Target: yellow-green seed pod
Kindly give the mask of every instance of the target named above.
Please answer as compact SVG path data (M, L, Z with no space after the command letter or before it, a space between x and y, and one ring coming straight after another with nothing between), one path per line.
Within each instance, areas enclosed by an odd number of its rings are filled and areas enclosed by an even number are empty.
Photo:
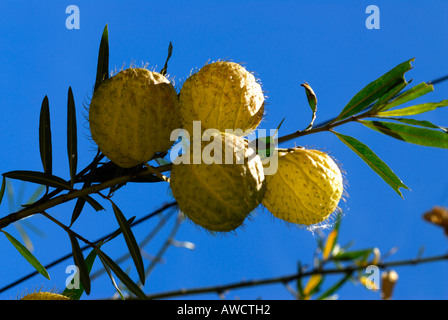
M221 232L231 231L241 226L249 214L261 203L265 190L263 166L259 156L253 153L253 149L249 148L247 140L233 135L218 133L210 144L203 146L199 149L199 163L193 163L195 150L191 146L189 159L183 163L174 162L171 172L170 183L172 193L181 211L194 223L210 231ZM212 151L208 148L215 142L216 148ZM217 152L219 144L223 148L221 153Z
M166 77L156 72L152 72L143 68L131 68L122 71L102 83L93 94L89 110L89 123L92 137L101 151L105 155L113 162L122 167L127 168L149 161L156 153L167 151L173 143L170 139L171 131L181 127L181 120L177 94L173 86Z
M233 133L239 135L246 135L257 127L260 123L262 119L264 110L264 97L261 86L257 81L253 74L249 72L239 64L232 62L218 61L204 66L198 72L191 75L184 83L181 89L180 94L181 114L184 128L192 135L193 121L200 121L203 129L216 129L224 133L226 129L232 130L236 130L240 129L244 134Z
M34 292L36 293L31 293L26 295L19 300L72 300L67 297L63 295L55 293L49 292Z
M319 150L310 150L302 148L292 148L278 150L278 168L276 173L272 175L266 175L267 190L262 203L274 216L288 222L309 226L323 222L336 210L343 193L343 178L339 167L329 155Z

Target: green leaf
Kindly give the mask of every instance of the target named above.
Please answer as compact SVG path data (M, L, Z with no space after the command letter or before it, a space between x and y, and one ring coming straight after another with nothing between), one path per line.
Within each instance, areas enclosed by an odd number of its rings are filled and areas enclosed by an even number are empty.
M402 197L402 192L398 189L402 188L409 189L395 174L368 146L354 138L349 136L345 135L332 131L337 137L353 151L373 170L388 184Z
M15 171L11 171L3 174L4 177L21 180L24 181L31 182L43 185L50 187L59 188L66 190L72 189L71 188L70 184L61 178L47 173L38 172L34 171L17 170Z
M161 74L165 76L167 73L167 71L168 63L172 55L173 47L171 41L170 41L168 49L168 55L164 66L160 72Z
M442 132L448 133L448 128L440 126L438 126L430 122L425 120L420 120L407 118L387 117L382 118L384 119L396 121L397 121L408 124L418 126L434 129L438 129L444 131Z
M104 265L109 267L117 276L124 285L133 293L138 297L141 299L147 299L146 295L145 294L138 285L134 282L130 278L114 261L103 252L99 250L98 249L97 253L101 260Z
M448 134L444 132L423 128L416 127L397 123L378 121L361 120L360 123L371 129L392 137L399 140L418 145L441 148L448 148Z
M81 283L79 288L70 288L66 287L62 294L63 295L68 297L73 300L79 300L84 292L85 290L83 284ZM97 256L96 250L92 249L90 253L88 255L85 260L85 264L86 264L89 275L91 271L95 260ZM101 243L97 245L98 250L100 248L102 244Z
M0 205L1 203L5 192L6 184L6 179L3 175L2 180L2 184L0 190Z
M107 23L103 31L99 50L97 68L96 80L95 84L94 89L95 90L100 86L103 81L109 78L109 45L108 32L108 28Z
M70 241L72 246L72 250L74 262L78 269L81 283L83 286L85 291L89 296L90 292L90 280L89 271L86 263L83 256L82 251L76 238L72 233L69 233Z
M319 300L323 300L327 298L337 292L342 286L344 284L351 278L352 274L350 273L349 273L342 277L342 278L329 288L316 299Z
M410 82L409 83L403 82L404 83L400 83L385 94L377 100L377 102L373 105L371 109L372 113L376 113L379 110L383 110L388 108L388 103L394 98L399 95L399 94Z
M73 88L69 87L68 95L67 110L67 148L69 163L70 174L71 180L71 185L74 186L77 168L78 151L77 153L77 134L76 113L75 104L72 89Z
M412 68L411 63L414 59L411 59L400 64L376 80L370 83L352 98L335 120L342 120L356 114L364 109L390 91L397 87L402 87L406 82L403 75Z
M310 85L306 82L300 85L305 88L305 92L307 97L308 103L312 111L312 118L308 128L311 128L316 118L317 106L317 98L313 90Z
M50 120L49 101L47 96L45 96L42 103L41 108L40 114L39 129L39 143L41 159L43 167L45 173L52 174L52 146L51 131Z
M141 283L144 284L145 282L145 275L143 262L140 249L136 241L129 224L120 209L116 206L114 202L111 201L114 213L121 230L124 237L130 254L133 260L140 278Z
M416 99L434 90L433 85L425 83L419 83L421 84L417 85L410 89L402 93L397 97L389 103L388 103L381 108L379 110L383 111L388 110Z
M109 266L108 265L101 257L101 255L99 255L100 261L102 262L103 266L107 273L111 281L113 286L114 286L117 292L120 296L122 300L126 300L125 299L120 289L113 276Z
M11 235L5 231L4 230L0 230L0 231L4 233L7 238L19 252L39 273L49 280L50 280L50 277L47 271L43 265L34 257L30 251Z
M443 101L435 103L428 103L420 104L400 109L394 110L385 111L377 113L376 116L382 117L399 116L406 116L415 115L423 113L430 111L432 111L438 108L448 106L448 100L443 100Z
M374 249L363 249L365 250L360 250L344 252L341 252L333 257L332 259L338 261L352 261L361 258L366 258L370 255L373 250Z

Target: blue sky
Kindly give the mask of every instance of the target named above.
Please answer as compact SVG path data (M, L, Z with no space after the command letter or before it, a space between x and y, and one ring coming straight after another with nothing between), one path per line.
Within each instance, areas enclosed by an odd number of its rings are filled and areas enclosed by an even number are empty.
M66 150L66 108L68 87L72 87L77 108L79 169L88 164L96 153L84 118L95 78L99 41L104 25L109 24L110 69L148 62L150 68L161 69L165 61L169 42L173 42L174 52L167 71L179 86L194 69L214 60L225 59L243 63L261 79L268 103L266 117L259 128L274 129L285 116L280 136L307 127L311 115L301 83L306 81L312 86L318 97L317 123L334 117L359 90L401 62L414 58L413 69L405 75L416 84L448 74L447 50L448 4L444 1L345 1L341 4L331 1L58 1L2 1L0 5L0 60L2 64L0 91L1 173L13 170L42 170L38 144L38 122L41 103L45 95L49 97L52 126L54 174L69 178ZM412 191L404 190L402 199L365 164L331 133L319 133L291 141L283 146L304 145L329 152L340 162L346 173L348 198L340 205L344 213L339 241L344 244L353 240L355 249L378 247L382 253L398 248L390 260L414 258L423 246L425 257L446 252L447 240L441 230L422 221L422 214L436 205L448 206L447 150L411 145L379 134L355 123L338 128L339 132L353 136L368 145L386 162ZM189 222L184 222L175 239L195 243L195 249L170 247L147 281L145 291L151 293L291 274L296 272L297 262L311 264L317 237L307 230L295 228L273 219L266 211L260 211L235 235L216 237L196 228ZM445 262L397 268L400 278L394 294L397 299L448 299L448 277L444 271ZM114 196L115 201L127 217L145 215L171 200L167 184L129 185ZM64 232L41 217L35 216L26 221L46 233L43 238L26 227L33 242L35 255L45 265L70 251L70 240ZM87 208L73 228L91 241L118 228L112 210L104 203L108 211L97 212ZM0 242L3 259L0 265L0 287L33 271L4 237ZM41 287L60 290L64 288L68 261L49 270L52 281L37 276L1 294L0 299L15 298L25 291ZM227 294L228 299L292 299L282 284L232 291ZM339 299L378 299L380 295L348 282L339 292ZM91 299L111 296L115 293L109 279L104 276L93 282ZM366 29L366 7L373 4L380 8L380 30ZM67 29L65 8L73 3L80 9L80 29ZM435 90L417 102L439 101L448 98L448 82L435 86ZM440 109L418 117L444 126L448 126L448 110ZM118 238L103 249L113 257L118 257L126 251L123 238ZM63 222L69 221L74 202L48 210ZM167 227L145 250L154 256L173 225L171 219ZM36 189L36 185L11 181L16 200L24 186L24 200ZM143 239L159 220L154 219L134 229L137 240ZM10 205L5 198L0 208L0 216L7 215ZM20 238L16 228L10 226L5 230ZM131 276L136 274L129 260L122 268L131 268ZM193 298L217 298L212 294Z

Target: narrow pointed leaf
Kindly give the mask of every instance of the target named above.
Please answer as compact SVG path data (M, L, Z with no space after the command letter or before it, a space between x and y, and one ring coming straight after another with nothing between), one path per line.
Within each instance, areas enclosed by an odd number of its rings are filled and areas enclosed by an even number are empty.
M444 107L448 106L448 100L443 100L443 101L435 103L436 102L430 103L425 103L394 110L390 110L377 113L376 117L377 116L381 117L400 116L407 116L420 114L437 109L437 108Z
M397 97L389 103L380 109L383 111L391 109L408 102L416 99L434 90L433 86L434 85L425 83L421 83L404 92Z
M78 157L77 146L77 134L76 113L75 104L72 89L73 88L69 87L68 95L67 110L67 148L69 163L69 167L72 187L74 185L77 169L77 161Z
M105 260L102 257L100 253L98 253L99 258L111 281L117 292L120 296L122 300L126 300L125 299L119 287L114 278L109 266Z
M390 117L385 117L382 119L384 119L401 122L407 124L423 127L434 129L438 129L446 133L448 133L448 128L436 125L426 120L420 120L408 118Z
M105 210L103 206L93 198L91 196L87 195L83 197L91 206L94 210L98 212L99 211Z
M122 229L120 228L119 228L113 232L108 238L104 240L104 243L108 242L112 240L122 233ZM136 217L134 216L127 220L127 223L131 226L134 221Z
M440 148L448 148L448 134L444 132L423 128L396 123L381 121L374 121L362 120L360 122L369 128L402 141L419 145Z
M167 73L168 63L172 55L173 47L171 41L170 41L168 49L168 55L164 66L160 72L161 74L165 76Z
M34 171L17 170L15 171L11 171L3 174L4 177L21 180L24 181L31 182L43 185L50 187L59 188L68 190L71 189L71 185L68 182L61 178L47 173L38 172Z
M51 129L50 120L49 101L47 96L45 96L42 103L40 112L39 129L39 143L41 159L43 166L44 172L50 174L52 173L52 148Z
M100 44L99 52L98 56L97 71L96 80L94 90L96 90L103 81L109 78L109 49L108 28L107 23L104 28Z
M385 94L375 102L371 108L371 114L373 115L377 113L378 111L388 109L387 107L389 102L395 97L399 95L399 94L410 82L406 83L406 82L397 85Z
M366 249L364 250L358 250L354 251L342 252L338 254L333 257L333 260L342 261L352 261L361 258L366 258L372 253L373 249Z
M316 118L317 106L317 98L313 90L310 85L306 82L300 85L305 88L305 92L307 97L308 103L312 111L312 118L308 127L309 128L311 128Z
M322 300L326 299L338 291L342 286L344 284L353 276L351 275L353 274L349 273L342 277L342 278L329 288L316 299L318 300Z
M402 197L402 192L401 194L400 188L409 189L395 174L368 146L354 138L349 136L338 133L333 131L336 136L362 159L370 168L374 171L388 184Z
M36 270L38 272L42 275L50 281L50 277L47 271L43 265L35 258L29 250L10 234L3 230L0 230L0 231L4 233L7 238L19 252Z
M85 290L84 285L81 283L79 288L68 288L68 287L63 291L62 295L66 296L73 300L79 300L84 292ZM96 250L92 249L90 253L88 255L85 260L85 264L86 264L89 275L91 271L95 260L97 256ZM100 249L101 245L102 244L100 244L96 246Z
M337 120L341 120L354 115L363 110L387 93L397 87L402 87L406 82L403 75L412 68L411 63L414 59L412 59L400 64L376 80L372 82L365 87L350 100L336 119Z
M140 278L141 283L144 284L145 282L145 275L143 262L140 249L136 241L129 224L120 209L111 201L116 218L124 237L130 254L133 260Z
M80 280L83 286L86 293L90 295L90 280L89 271L86 263L83 256L82 251L76 238L72 233L69 233L70 240L71 242L74 262L78 269Z
M141 299L147 299L146 295L145 294L141 289L114 261L103 252L101 251L97 251L98 255L101 259L103 263L107 265L114 273L127 288L138 297Z
M5 192L6 184L6 179L3 175L2 180L2 184L0 188L0 205L1 203Z

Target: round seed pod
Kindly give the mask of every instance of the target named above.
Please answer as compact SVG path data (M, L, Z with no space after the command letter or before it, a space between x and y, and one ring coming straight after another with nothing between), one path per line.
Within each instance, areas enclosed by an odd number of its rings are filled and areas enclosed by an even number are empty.
M200 121L202 129L216 129L222 132L229 130L235 130L234 134L243 136L254 130L260 123L262 119L264 110L264 96L260 85L252 74L239 64L232 62L218 61L204 66L198 72L191 75L184 83L181 89L180 94L181 115L184 128L189 132L190 136L193 134L193 121ZM236 132L240 129L242 133Z
M195 147L190 148L190 159L181 163L174 162L171 172L170 183L172 193L181 211L194 223L210 231L219 232L226 232L231 231L241 226L249 214L261 203L265 190L263 166L259 156L253 153L253 149L249 148L247 140L237 136L217 132L213 141L209 144L200 148L199 162L194 160ZM215 147L211 153L209 148L213 142ZM222 152L217 152L218 148L222 148Z
M102 83L93 94L89 110L89 122L91 134L93 139L103 154L116 164L124 168L129 168L148 161L157 153L167 151L173 143L170 139L171 132L175 129L182 127L177 94L174 88L167 78L160 74L143 68L131 68L122 71Z
M26 295L19 300L72 300L67 297L63 295L55 293L49 292L34 292L36 293L31 293Z
M265 207L276 217L289 222L308 226L320 223L324 221L336 210L343 193L343 178L339 167L329 155L319 150L310 150L302 148L292 148L278 150L278 168L275 174L266 176L267 191L262 202Z

